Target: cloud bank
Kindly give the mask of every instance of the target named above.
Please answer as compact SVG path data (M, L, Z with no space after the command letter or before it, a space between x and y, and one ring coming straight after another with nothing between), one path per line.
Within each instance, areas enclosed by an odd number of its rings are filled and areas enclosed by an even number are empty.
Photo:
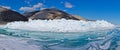
M43 3L39 3L37 4L36 4L30 7L21 7L19 10L26 12L31 12L37 10L42 10L46 8L42 7L45 5ZM61 1L61 2L59 3L64 4L65 8L73 8L73 5L69 2L65 2L65 3Z
M28 12L34 11L38 9L43 9L43 3L39 3L35 5L34 5L31 7L21 7L19 10L23 11Z

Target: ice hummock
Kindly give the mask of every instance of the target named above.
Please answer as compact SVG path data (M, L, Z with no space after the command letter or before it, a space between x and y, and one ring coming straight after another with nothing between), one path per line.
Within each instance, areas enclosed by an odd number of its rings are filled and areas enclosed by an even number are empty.
M7 24L4 28L15 29L25 30L36 31L43 31L58 32L77 32L92 31L101 30L110 29L114 27L114 25L104 20L90 21L86 21L78 20L80 21L74 20L68 20L62 19L58 19L56 20L31 20L27 22L20 21L18 22L12 22Z

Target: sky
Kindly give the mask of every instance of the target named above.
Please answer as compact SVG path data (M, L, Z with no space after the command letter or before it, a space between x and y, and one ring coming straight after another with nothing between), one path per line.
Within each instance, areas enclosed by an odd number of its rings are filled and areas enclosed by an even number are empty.
M47 8L57 8L66 12L70 14L82 16L82 17L93 20L105 20L114 24L120 24L120 0L0 0L0 6L10 9L11 9L20 13L33 11L37 10L41 10Z

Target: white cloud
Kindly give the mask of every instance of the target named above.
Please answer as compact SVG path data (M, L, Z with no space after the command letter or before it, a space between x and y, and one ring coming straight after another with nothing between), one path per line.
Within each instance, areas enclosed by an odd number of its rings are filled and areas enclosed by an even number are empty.
M67 2L65 2L65 7L68 8L73 8L73 5L71 3Z
M38 9L42 9L43 7L43 3L39 3L35 5L34 5L31 7L21 7L19 10L23 11L28 12L34 11Z
M29 12L34 11L37 9L30 7L21 7L19 10L27 12L25 11Z
M11 7L9 6L1 6L1 7L9 9L11 9Z
M43 3L39 3L35 5L34 4L33 8L39 8L43 7Z

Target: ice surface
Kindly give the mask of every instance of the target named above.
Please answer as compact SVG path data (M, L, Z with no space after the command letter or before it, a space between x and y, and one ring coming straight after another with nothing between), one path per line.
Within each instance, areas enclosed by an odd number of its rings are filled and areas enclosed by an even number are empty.
M114 25L108 22L103 20L91 21L84 21L80 20L82 21L70 20L61 19L57 20L31 20L27 22L20 21L18 22L12 22L7 24L4 28L15 29L25 30L38 31L43 31L58 32L77 32L92 31L101 30L110 29L114 27Z
M35 45L29 45L26 40L22 40L22 39L15 38L3 35L0 34L0 50L40 50L40 47L39 47Z

